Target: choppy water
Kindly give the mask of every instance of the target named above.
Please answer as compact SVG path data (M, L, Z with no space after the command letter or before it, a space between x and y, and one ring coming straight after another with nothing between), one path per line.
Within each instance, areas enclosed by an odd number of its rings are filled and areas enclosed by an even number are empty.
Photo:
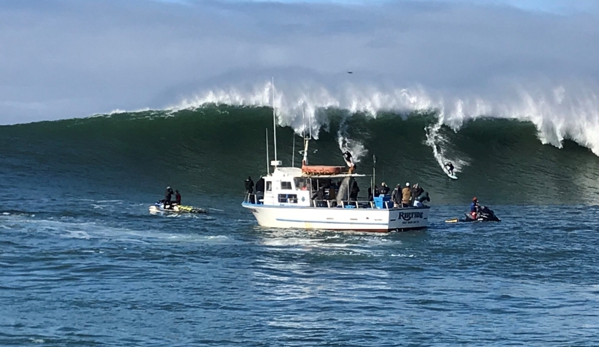
M0 127L0 186L5 204L0 211L0 346L229 346L328 346L453 345L599 346L599 224L597 156L571 144L560 150L539 144L525 125L502 123L507 130L496 133L479 124L454 136L447 132L446 151L467 161L456 181L448 181L438 167L425 137L425 120L365 120L352 125L369 154L377 153L377 180L396 181L416 178L432 194L431 225L427 230L380 235L346 232L262 229L240 205L245 175L258 176L263 166L263 128L269 121L267 109L264 115L238 122L207 120L196 114L167 118L106 118ZM160 197L166 184L182 190L184 202L209 209L208 215L169 217L148 215L148 206ZM503 219L501 223L445 224L444 219L460 216L474 193ZM336 138L325 133L313 144L315 163L339 160ZM400 151L386 145L390 133L399 133L408 145ZM367 155L358 169L369 170Z
M166 217L146 215L146 205L119 201L82 201L77 203L85 212L77 216L7 213L0 217L0 242L1 286L0 345L36 345L109 346L132 345L179 346L204 345L277 346L309 345L346 346L383 345L559 345L592 346L599 343L599 258L596 251L599 208L582 206L497 206L495 210L503 219L502 223L456 224L443 223L458 209L449 207L432 208L432 226L424 231L374 235L362 233L312 232L300 230L267 230L256 227L253 218L240 208L192 217Z

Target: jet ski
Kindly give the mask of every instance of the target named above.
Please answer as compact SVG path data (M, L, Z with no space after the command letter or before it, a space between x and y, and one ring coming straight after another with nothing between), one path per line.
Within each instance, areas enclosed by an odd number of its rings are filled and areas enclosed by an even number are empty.
M469 213L464 213L465 218L454 218L446 220L446 223L471 222L497 222L501 221L495 214L493 210L490 209L486 206L481 206L477 218L473 218Z
M149 209L150 213L177 213L175 214L184 213L193 213L197 214L208 213L205 209L184 205L177 205L176 203L172 204L169 208L164 208L164 203L161 201L157 201L154 205L150 206Z

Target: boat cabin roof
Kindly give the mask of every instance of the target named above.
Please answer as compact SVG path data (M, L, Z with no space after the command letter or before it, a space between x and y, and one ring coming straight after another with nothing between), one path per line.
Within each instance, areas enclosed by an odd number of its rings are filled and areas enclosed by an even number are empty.
M364 177L369 176L363 174L347 173L343 173L327 175L319 174L307 174L303 172L301 168L293 167L277 167L270 175L271 177L276 178L292 178L299 177L322 178L333 178L356 177Z

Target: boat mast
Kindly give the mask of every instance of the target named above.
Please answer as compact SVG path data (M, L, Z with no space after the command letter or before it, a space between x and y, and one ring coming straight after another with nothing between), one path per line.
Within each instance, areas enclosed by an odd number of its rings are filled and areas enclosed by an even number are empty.
M275 99L275 95L274 76L272 79L272 98L273 118L273 133L274 153L274 161L273 166L277 167L278 163L277 154L277 144L276 139L277 141L276 128L277 124L276 123L276 118Z
M266 155L267 171L267 175L270 174L269 165L269 154L268 137L268 130L266 127Z
M371 191L374 196L374 188L376 185L376 157L373 153L373 174L371 182Z
M304 103L302 110L304 129L304 134L303 132L304 142L304 148L303 153L302 166L309 164L307 158L309 141L311 138L311 123L309 119L310 126L309 124L309 136L307 136L305 129L305 105Z

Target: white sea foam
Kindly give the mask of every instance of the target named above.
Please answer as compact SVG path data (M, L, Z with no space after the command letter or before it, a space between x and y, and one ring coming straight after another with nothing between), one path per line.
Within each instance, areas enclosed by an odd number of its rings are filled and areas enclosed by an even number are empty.
M322 112L330 107L345 110L350 114L358 112L375 117L380 111L392 111L404 116L411 112L435 110L438 116L437 128L445 125L457 132L470 121L482 117L513 119L533 123L538 131L538 138L542 143L561 148L564 140L568 139L590 149L599 157L599 100L592 83L564 83L545 88L533 87L507 82L500 88L489 88L479 93L464 93L460 95L445 91L428 91L420 86L408 88L368 83L357 85L345 83L339 86L326 87L317 83L285 83L277 87L274 102L277 111L279 125L293 127L299 135L310 126L313 137L318 138L319 131L328 123ZM250 87L236 87L216 88L198 93L169 108L174 111L182 109L197 108L209 103L248 106L270 106L272 102L272 82L266 81ZM365 154L362 146L348 138L345 129L340 129L338 134L340 149L353 149L355 158Z

